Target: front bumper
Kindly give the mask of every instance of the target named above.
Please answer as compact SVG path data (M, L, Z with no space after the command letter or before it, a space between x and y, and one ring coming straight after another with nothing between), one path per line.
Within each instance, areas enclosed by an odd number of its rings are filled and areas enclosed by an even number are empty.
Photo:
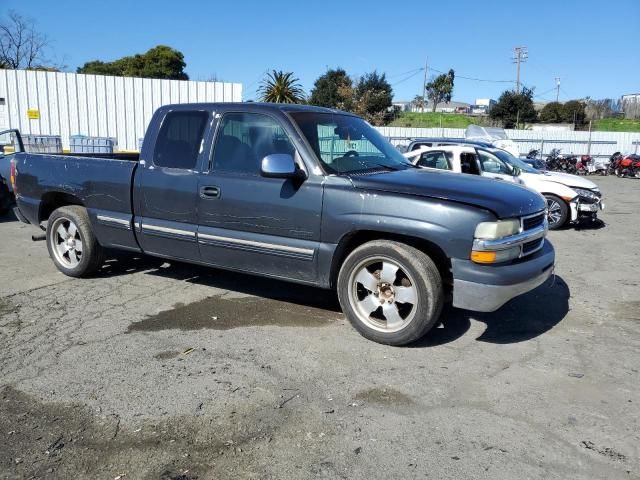
M544 283L553 273L555 258L555 252L551 243L546 239L543 248L536 253L519 262L502 265L479 265L468 260L452 259L452 266L454 279L453 298L453 306L459 308L481 312L490 312L495 311L510 300L535 288Z
M571 214L571 221L575 221L582 217L586 216L593 217L600 211L605 210L605 205L601 198L594 202L592 201L584 201L579 197L569 203Z

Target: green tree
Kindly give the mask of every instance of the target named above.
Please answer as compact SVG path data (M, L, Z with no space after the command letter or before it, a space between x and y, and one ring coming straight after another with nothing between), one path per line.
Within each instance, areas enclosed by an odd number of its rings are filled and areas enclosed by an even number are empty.
M561 123L564 118L564 114L563 105L558 102L550 102L545 105L539 113L539 117L540 121L547 123Z
M435 112L438 104L442 102L448 103L451 101L454 85L455 74L453 69L450 69L448 73L439 75L431 80L426 86L426 96L432 103L432 112Z
M412 101L411 100L411 105L417 110L423 110L425 106L425 102L424 98L420 95L416 95Z
M349 111L352 107L353 93L353 82L344 69L338 68L329 70L318 78L315 82L309 100L309 104L330 108L335 108Z
M512 90L508 90L502 93L496 105L494 105L490 112L490 118L501 121L505 128L513 128L517 123L534 122L538 119L533 103L533 90L524 87L521 93L517 93Z
M121 58L111 62L105 62L98 60L91 61L86 63L77 69L77 73L151 78L182 80L188 80L188 75L183 71L186 66L183 54L179 51L167 46L159 45L142 54L138 54Z
M261 101L277 103L305 103L305 95L298 78L294 77L293 73L273 70L270 74L269 72L262 81L258 91Z
M374 125L382 125L389 120L392 115L391 109L393 92L391 85L387 82L385 73L379 74L376 70L360 77L353 90L354 103L352 111L360 115Z
M586 115L586 106L583 102L576 100L572 100L564 103L562 107L562 118L564 122L570 123L574 123L577 125L581 125L585 123Z

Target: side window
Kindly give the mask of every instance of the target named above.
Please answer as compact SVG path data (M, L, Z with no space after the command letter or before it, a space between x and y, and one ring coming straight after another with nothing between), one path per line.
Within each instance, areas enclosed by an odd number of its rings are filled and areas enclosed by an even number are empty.
M202 143L203 135L210 113L202 111L174 111L167 114L163 121L156 143L153 160L154 166L187 169L195 168Z
M277 121L266 115L250 113L230 113L224 115L218 132L213 154L213 170L232 172L250 175L259 175L261 162L265 156L276 153L283 153L295 156L295 149L285 132Z
M478 150L478 156L480 160L482 170L489 173L501 174L505 174L510 175L511 171L509 167L501 160L497 157L486 151Z
M440 151L435 151L433 152L427 152L422 155L418 163L419 166L438 169L449 170L451 169L450 164L444 152Z

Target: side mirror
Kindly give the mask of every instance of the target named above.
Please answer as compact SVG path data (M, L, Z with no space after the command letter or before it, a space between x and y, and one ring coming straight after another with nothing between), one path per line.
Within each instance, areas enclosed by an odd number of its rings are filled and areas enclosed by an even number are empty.
M297 166L292 156L288 154L271 154L263 157L261 164L261 175L270 178L300 178L304 177L304 173Z
M513 175L515 177L520 176L522 172L520 168L516 166L513 166L512 176Z

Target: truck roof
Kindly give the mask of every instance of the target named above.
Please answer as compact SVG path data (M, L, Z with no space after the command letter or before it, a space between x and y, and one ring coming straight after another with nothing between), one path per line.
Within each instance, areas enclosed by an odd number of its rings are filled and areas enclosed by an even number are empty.
M243 109L250 109L255 112L258 111L272 111L277 110L287 112L306 112L329 113L350 115L355 116L354 114L335 109L327 108L318 106L295 104L268 103L262 102L220 102L218 103L197 103L175 104L164 105L158 109L168 110L191 109L197 108L202 109L210 109L214 110L219 107L229 108L230 107L239 107Z

